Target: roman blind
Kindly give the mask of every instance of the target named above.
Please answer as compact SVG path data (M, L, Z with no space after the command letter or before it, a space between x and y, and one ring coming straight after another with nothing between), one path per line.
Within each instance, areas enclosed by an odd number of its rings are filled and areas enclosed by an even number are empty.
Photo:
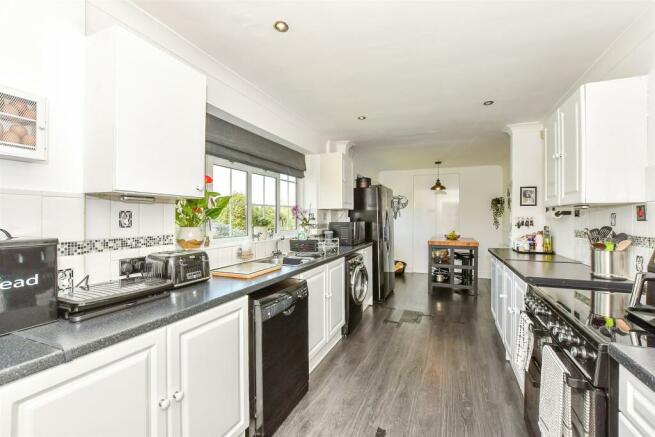
M306 168L304 155L287 147L260 136L212 115L207 113L206 124L206 153L218 157L234 162L238 162L271 171L302 178Z

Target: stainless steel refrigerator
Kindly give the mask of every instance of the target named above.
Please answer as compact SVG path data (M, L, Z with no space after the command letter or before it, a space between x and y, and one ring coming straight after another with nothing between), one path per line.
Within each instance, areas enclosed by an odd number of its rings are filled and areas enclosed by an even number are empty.
M394 226L391 205L393 194L392 190L382 185L373 185L367 188L354 188L354 208L350 213L351 221L361 220L366 222L366 241L373 241L373 270L372 275L373 281L373 296L376 302L384 302L394 289L395 282L394 271Z

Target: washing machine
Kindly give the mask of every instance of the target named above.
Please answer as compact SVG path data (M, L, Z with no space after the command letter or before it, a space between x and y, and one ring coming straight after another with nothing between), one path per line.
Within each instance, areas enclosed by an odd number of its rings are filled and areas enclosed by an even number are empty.
M361 320L363 311L363 304L369 291L369 276L365 265L363 256L359 253L346 257L346 269L345 288L346 292L345 309L346 320L342 331L343 335L348 335L353 332Z

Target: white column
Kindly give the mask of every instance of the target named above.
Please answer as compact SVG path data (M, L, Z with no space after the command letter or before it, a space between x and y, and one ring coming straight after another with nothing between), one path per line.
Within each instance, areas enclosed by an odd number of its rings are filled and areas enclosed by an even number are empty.
M544 191L544 152L543 125L539 122L509 124L504 131L510 135L510 169L512 189L511 194L511 207L510 222L512 229L510 235L512 241L521 235L543 229L545 222ZM520 206L520 187L537 186L537 206ZM523 227L519 229L515 226L518 217L532 217L534 221L534 227Z

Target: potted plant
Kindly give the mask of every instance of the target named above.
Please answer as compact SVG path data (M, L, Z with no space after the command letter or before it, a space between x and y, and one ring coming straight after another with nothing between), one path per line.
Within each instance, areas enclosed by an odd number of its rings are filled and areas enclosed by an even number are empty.
M270 218L262 214L263 215L259 215L253 216L253 231L254 235L259 235L259 240L264 240L268 239L269 235L269 231L272 227L271 226L273 222Z
M203 197L198 199L182 199L177 201L175 218L177 227L176 238L178 246L185 250L189 250L198 249L202 247L205 241L206 233L206 225L208 221L217 219L229 204L230 196L222 196L217 192L206 189ZM211 184L214 180L209 176L205 176L205 184Z
M500 220L504 213L505 202L505 198L501 196L502 197L493 198L491 201L491 208L493 220L493 224L496 230L500 225Z
M308 211L302 210L298 205L294 205L291 210L293 217L298 220L298 224L302 230L298 235L298 239L306 239L309 235L309 229L314 226L310 221L310 219Z

